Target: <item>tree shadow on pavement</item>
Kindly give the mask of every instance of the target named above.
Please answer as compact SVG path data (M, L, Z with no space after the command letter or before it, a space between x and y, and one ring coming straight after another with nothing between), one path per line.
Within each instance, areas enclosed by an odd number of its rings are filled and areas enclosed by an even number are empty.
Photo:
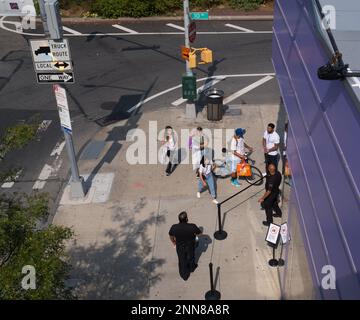
M145 198L140 198L132 208L122 206L118 203L111 208L113 213L111 219L113 226L104 230L96 244L85 247L75 246L68 251L73 261L71 276L75 281L74 292L80 299L119 299L126 300L147 298L149 294L150 286L161 280L162 276L157 270L165 263L165 259L157 259L152 257L152 239L148 236L150 227L160 223L164 223L164 216L158 216L153 212L147 215L143 220L139 215L142 209L146 206L147 202Z

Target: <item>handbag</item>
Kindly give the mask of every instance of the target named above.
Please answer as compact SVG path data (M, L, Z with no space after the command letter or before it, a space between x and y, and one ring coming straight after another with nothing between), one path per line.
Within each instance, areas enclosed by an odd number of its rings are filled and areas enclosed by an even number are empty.
M284 173L285 177L290 177L291 175L291 171L289 166L288 161L286 161L285 166L285 171Z
M248 177L252 176L251 168L249 164L245 162L240 162L242 163L237 164L237 175L241 177Z

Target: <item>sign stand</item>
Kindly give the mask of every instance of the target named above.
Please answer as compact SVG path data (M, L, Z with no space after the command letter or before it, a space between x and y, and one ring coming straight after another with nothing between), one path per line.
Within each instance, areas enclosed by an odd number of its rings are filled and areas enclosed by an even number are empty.
M286 222L281 225L280 236L281 234L281 246L280 257L278 261L278 265L280 266L284 266L285 264L285 260L283 259L282 258L284 244L285 246L289 240L290 242L290 236L288 232L288 227Z
M272 246L273 248L273 255L272 260L271 258L268 262L271 267L275 267L279 265L279 263L277 259L275 257L275 252L276 246Z
M279 237L281 228L282 227L276 224L270 223L270 225L267 232L266 239L265 239L269 244L272 248L273 253L272 260L271 258L268 262L271 267L275 267L279 265L279 263L277 259L275 257L275 251L278 245Z

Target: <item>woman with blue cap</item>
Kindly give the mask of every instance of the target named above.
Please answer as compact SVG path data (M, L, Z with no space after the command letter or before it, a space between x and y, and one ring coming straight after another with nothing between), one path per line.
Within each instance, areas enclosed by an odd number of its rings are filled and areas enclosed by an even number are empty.
M245 161L245 148L247 148L251 153L253 150L253 148L246 144L244 140L244 135L246 132L246 130L242 128L237 128L235 131L234 137L232 138L230 146L230 150L232 154L231 165L231 184L237 187L241 186L237 178L237 166L241 161Z

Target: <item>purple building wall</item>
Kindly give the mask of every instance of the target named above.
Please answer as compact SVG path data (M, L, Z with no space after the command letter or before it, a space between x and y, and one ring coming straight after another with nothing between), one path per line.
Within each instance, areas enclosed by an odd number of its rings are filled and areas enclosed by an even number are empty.
M345 82L318 80L317 69L329 60L329 54L315 26L313 0L276 0L274 16L273 61L289 122L288 157L293 176L293 190L300 224L310 269L312 273L314 286L318 289L318 297L325 299L360 299L360 118L360 113L352 96ZM336 269L336 290L323 290L320 285L324 275L320 272L325 265L333 265Z

